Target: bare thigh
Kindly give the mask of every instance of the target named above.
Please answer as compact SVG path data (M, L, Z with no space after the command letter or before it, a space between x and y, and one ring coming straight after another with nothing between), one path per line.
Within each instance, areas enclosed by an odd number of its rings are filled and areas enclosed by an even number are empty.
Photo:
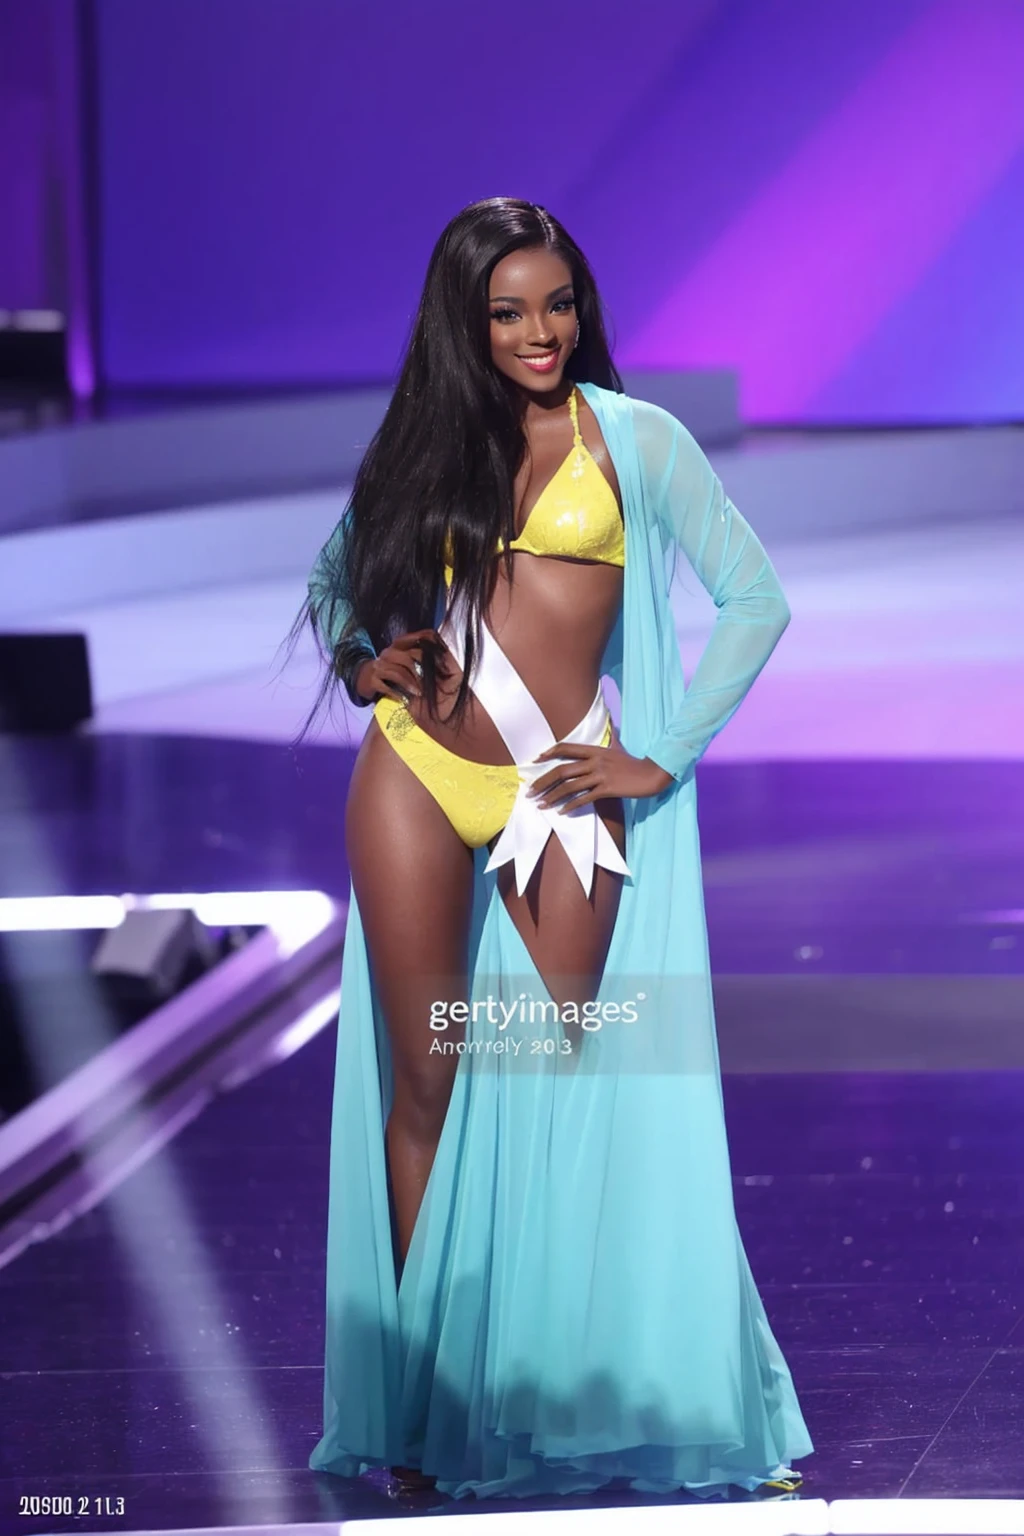
M509 913L553 999L560 1005L570 1001L581 1003L593 999L600 982L618 910L622 876L596 866L591 893L588 897L560 841L552 834L522 896L516 893L513 864L504 865L498 874L498 887ZM626 848L622 801L604 800L594 805L621 853Z
M386 739L375 721L371 721L355 764L346 809L346 841L349 864L366 937L370 965L388 1031L395 1077L395 1107L427 1137L441 1128L458 1058L429 1051L439 1032L430 1028L431 1003L461 1001L466 997L469 925L472 905L473 855L455 832L440 806ZM458 1039L456 1026L449 1026L442 1038Z

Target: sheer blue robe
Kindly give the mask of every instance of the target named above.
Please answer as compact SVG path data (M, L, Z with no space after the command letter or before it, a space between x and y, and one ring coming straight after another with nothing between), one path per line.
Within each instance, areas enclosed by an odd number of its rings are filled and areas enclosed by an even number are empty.
M572 1059L471 1054L486 1032L470 1022L435 1160L400 1281L396 1284L383 1138L393 1087L388 1037L372 983L358 903L351 897L343 966L331 1145L324 1432L309 1461L313 1468L353 1477L372 1465L417 1464L455 1497L579 1492L625 1477L637 1491L755 1487L812 1450L786 1363L769 1328L737 1231L723 1113L702 887L693 767L739 705L789 622L789 610L768 556L686 429L661 408L585 384L622 490L626 554L622 610L601 667L620 689L622 746L665 767L676 782L657 797L627 803L625 880L598 1001L632 999L640 1022L592 1025ZM471 943L472 999L549 996L497 890L478 849ZM717 621L687 689L669 599L671 568L681 551L717 605ZM319 565L309 581L314 604L325 595ZM336 606L326 639L341 620Z

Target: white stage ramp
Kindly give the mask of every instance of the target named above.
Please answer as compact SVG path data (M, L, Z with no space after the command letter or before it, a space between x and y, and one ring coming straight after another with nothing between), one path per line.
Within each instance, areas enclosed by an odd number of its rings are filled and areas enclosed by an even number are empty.
M780 437L711 453L728 489L764 539L785 587L794 619L744 705L709 751L708 760L823 758L1017 758L1024 748L1024 431L1006 430ZM317 658L305 639L286 666L283 640L304 596L305 574L345 502L341 488L66 526L10 536L1 542L0 628L83 630L88 634L96 700L94 730L164 732L287 741L294 736L313 699ZM714 618L714 608L691 572L675 593L680 635L688 676ZM324 746L359 740L369 715L339 706L314 739Z

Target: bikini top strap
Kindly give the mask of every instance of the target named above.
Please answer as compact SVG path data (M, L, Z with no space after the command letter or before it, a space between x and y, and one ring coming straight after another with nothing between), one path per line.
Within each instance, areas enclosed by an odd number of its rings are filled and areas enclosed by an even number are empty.
M578 411L577 390L574 386L568 401L574 434L574 447L578 450L582 445L582 438L579 426Z

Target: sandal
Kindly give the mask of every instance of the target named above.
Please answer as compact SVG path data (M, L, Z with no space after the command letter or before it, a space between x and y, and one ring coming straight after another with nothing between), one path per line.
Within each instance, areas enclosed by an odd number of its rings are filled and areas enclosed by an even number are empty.
M779 1477L767 1480L759 1486L758 1491L769 1490L774 1493L793 1493L802 1487L804 1479L800 1472L788 1469L785 1474Z

